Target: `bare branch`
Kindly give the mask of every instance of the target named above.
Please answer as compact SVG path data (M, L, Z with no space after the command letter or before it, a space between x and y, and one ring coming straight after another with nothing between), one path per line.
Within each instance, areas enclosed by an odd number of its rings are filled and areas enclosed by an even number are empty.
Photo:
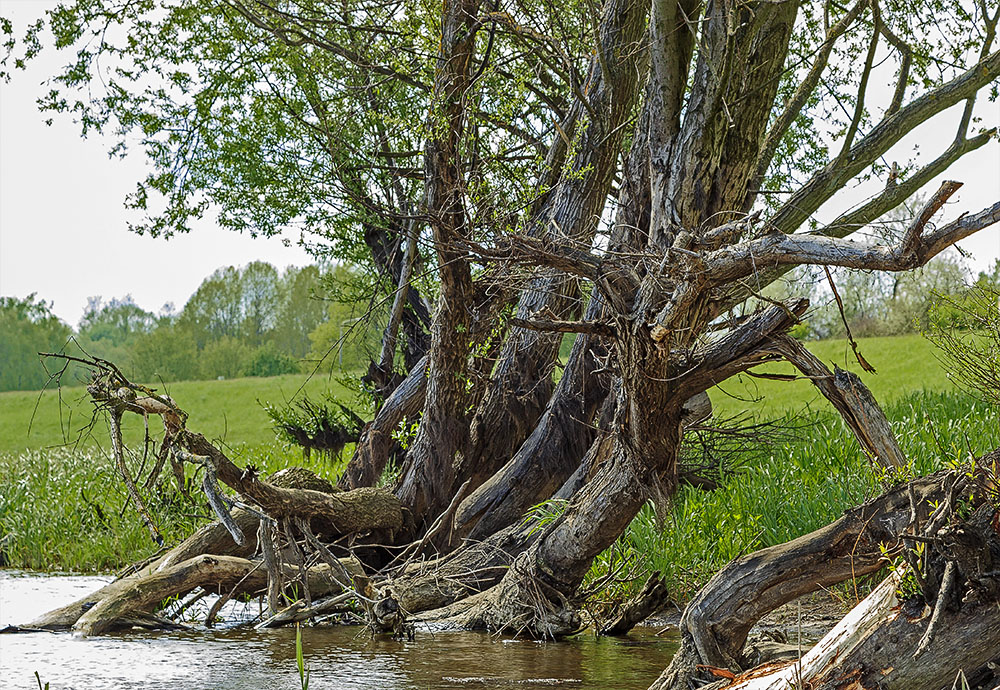
M585 333L598 336L613 337L617 336L617 331L610 323L598 321L573 321L512 318L509 323L514 326L540 331L571 333Z
M810 234L785 235L779 232L773 232L763 237L719 250L705 257L705 274L711 282L722 286L761 270L773 269L783 265L826 265L870 270L903 271L921 266L949 246L980 230L1000 221L1000 201L975 215L965 215L926 235L920 235L927 221L919 222L910 235L917 234L918 240L908 247L901 244L894 246L873 245ZM936 196L940 204L959 188L957 183L945 183Z

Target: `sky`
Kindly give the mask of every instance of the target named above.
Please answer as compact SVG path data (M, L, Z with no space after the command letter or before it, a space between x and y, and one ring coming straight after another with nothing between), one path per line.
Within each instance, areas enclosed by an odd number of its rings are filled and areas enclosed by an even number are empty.
M310 256L296 244L298 234L288 234L284 238L256 239L218 228L208 219L195 226L194 232L167 240L139 236L126 230L129 219L139 220L124 208L123 200L147 171L142 155L134 154L123 160L107 157L112 142L97 135L83 140L71 118L57 116L49 127L34 102L45 91L44 82L70 55L49 49L0 88L0 295L23 297L31 293L52 303L53 312L72 326L78 324L89 296L120 297L130 293L141 307L155 312L171 301L179 310L205 277L218 268L263 259L281 268L310 263ZM966 156L927 186L931 192L946 178L966 183L935 221L946 222L963 211L976 212L1000 200L1000 145L995 141ZM951 142L960 113L960 106L946 111L908 135L884 157L905 162L916 145L933 158ZM960 246L971 255L968 262L973 271L983 270L1000 257L1000 227L992 227L964 241ZM0 0L0 14L14 21L16 35L54 3L49 0ZM815 214L821 222L832 220L838 213L878 191L878 186L862 185L846 191ZM1000 108L981 97L977 112L986 127L1000 124ZM887 98L892 86L883 79L871 97Z

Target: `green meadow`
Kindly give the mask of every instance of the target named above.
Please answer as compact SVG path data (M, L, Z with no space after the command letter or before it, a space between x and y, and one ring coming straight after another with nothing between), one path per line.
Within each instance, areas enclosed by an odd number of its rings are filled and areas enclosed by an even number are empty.
M921 391L937 392L955 390L945 369L935 356L936 350L930 342L918 333L899 336L864 338L857 340L861 354L876 370L876 374L862 371L847 340L841 339L807 342L807 347L831 369L835 366L856 372L880 402L887 403L902 396ZM744 412L751 412L763 418L779 417L789 412L830 411L832 407L808 380L783 381L755 378L747 373L733 378L709 392L717 416L728 417ZM797 373L790 364L783 362L759 367L754 372L788 374Z
M262 403L281 404L305 394L313 398L329 395L353 407L358 408L357 397L339 377L332 378L325 373L313 376L294 375L203 381L187 381L153 386L159 393L169 395L190 415L188 427L232 447L254 447L274 442L275 436ZM0 393L0 454L67 445L89 447L107 444L106 426L101 418L90 434L86 431L94 417L94 409L83 385L40 392L22 391ZM126 420L133 439L142 435L142 426L138 417Z

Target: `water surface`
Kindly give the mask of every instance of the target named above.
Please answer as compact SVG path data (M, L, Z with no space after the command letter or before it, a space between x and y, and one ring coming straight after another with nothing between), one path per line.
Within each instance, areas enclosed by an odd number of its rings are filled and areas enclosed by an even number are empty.
M412 690L493 687L534 690L559 686L592 690L645 690L664 669L678 645L673 633L657 636L654 629L638 628L628 638L614 639L583 635L556 644L496 638L480 633L459 632L431 633L418 630L415 642L397 641L359 636L359 627L303 628L304 651L311 673L310 690ZM0 688L37 688L34 671L54 690L96 690L130 688L204 690L274 690L300 688L295 662L295 629L256 630L236 627L170 632L134 632L78 640L67 633L35 633L0 636ZM77 599L111 578L29 575L0 571L0 626L29 621L43 612Z

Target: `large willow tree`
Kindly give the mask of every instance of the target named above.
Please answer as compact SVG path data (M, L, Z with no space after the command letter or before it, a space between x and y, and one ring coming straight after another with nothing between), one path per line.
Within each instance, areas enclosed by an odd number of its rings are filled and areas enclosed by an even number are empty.
M436 608L468 625L557 636L577 627L573 600L595 556L615 541L651 495L669 495L678 482L678 453L685 424L706 416L706 389L759 364L784 357L808 374L838 406L873 459L890 467L904 462L874 402L835 376L785 333L808 311L806 300L773 301L761 292L795 265L838 266L880 271L912 270L963 238L1000 220L1000 204L930 223L959 185L945 182L903 232L870 240L866 228L997 134L974 126L983 91L995 98L1000 61L994 42L1000 6L977 1L615 0L551 3L546 0L226 1L220 3L78 0L47 15L57 45L76 52L41 104L143 150L154 168L127 202L147 215L135 230L169 237L210 208L233 230L270 235L293 226L314 252L367 265L379 276L385 326L382 353L370 372L385 398L340 483L347 490L373 484L395 453L404 458L392 495L403 516L388 537L410 556L440 553L432 568L379 571L388 559L379 549L366 550L368 570L411 612ZM878 567L882 557L870 553L845 571L836 553L794 550L798 570L755 566L752 592L766 593L749 612L716 585L692 606L717 597L710 614L693 607L684 617L685 648L664 686L684 687L698 665L739 667L749 622L804 591ZM907 134L952 106L962 111L953 132L929 131L928 155L890 163L885 154ZM878 185L866 201L828 222L817 220L820 207L861 179ZM289 506L260 493L259 480L220 468L218 476L276 517ZM170 413L168 433L184 458L219 458ZM566 512L541 526L521 520L528 508L553 497L568 499ZM418 432L404 454L392 437L402 419L419 420ZM564 334L579 334L557 385L554 375ZM45 38L41 23L24 43L30 56ZM898 510L898 495L868 510ZM116 381L96 399L115 400ZM323 512L310 502L298 516ZM114 409L138 411L132 398Z

